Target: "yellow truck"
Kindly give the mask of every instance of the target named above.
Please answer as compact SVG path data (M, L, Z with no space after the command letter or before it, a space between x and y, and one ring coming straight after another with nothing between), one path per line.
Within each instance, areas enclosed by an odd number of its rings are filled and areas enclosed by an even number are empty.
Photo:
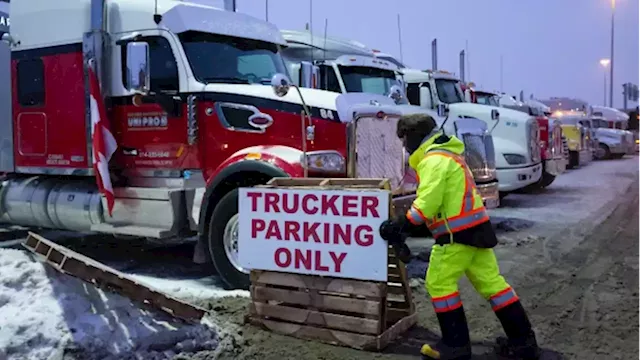
M557 111L552 114L552 117L558 120L562 123L562 130L567 142L569 150L568 168L574 168L586 165L592 161L593 157L592 135L589 127L583 126L584 122L587 118L585 114L581 112L563 111Z

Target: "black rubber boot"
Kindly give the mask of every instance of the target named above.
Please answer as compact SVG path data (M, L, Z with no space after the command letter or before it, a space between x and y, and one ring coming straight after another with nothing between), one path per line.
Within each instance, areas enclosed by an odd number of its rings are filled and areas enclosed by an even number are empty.
M514 359L529 360L537 360L540 356L540 352L533 329L526 313L520 301L515 302L495 312L503 327L507 338L499 337L496 341L497 346L496 350L500 355Z
M442 334L442 340L434 345L426 344L421 347L421 354L423 359L461 360L467 360L471 359L471 347L467 322L463 307L461 307L455 310L441 313L436 312Z

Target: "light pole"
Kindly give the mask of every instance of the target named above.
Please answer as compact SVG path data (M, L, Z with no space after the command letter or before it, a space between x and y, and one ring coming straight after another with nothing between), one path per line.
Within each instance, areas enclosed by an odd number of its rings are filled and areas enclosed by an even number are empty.
M606 83L607 85L606 78L606 70L607 68L610 64L610 59L602 59L601 58L600 63L603 67L605 69L604 74L604 100L603 105L606 106L607 102L607 90Z
M616 0L611 0L611 7L612 11L611 22L611 29L610 52L610 74L609 78L610 84L610 88L609 107L613 107L613 92L614 70L613 72L614 64L614 24L615 14Z

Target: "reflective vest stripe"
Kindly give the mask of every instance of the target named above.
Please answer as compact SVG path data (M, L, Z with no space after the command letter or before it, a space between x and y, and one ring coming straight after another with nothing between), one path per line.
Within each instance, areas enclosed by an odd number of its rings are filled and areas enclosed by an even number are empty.
M462 157L450 151L438 149L430 151L424 157L438 155L449 157L455 161L464 170L465 179L464 192L461 209L459 215L438 221L427 221L427 225L432 234L435 239L445 234L458 232L475 226L489 220L489 217L483 205L474 210L475 201L474 196L477 190L473 176L466 163Z
M451 311L459 308L463 305L458 291L452 294L444 297L432 298L432 302L435 312L439 313Z
M509 305L518 301L519 299L517 295L513 289L510 287L492 296L489 300L492 307L493 311L499 310Z
M407 211L406 216L407 218L412 224L417 225L421 225L425 223L426 219L426 218L419 209L414 208L413 206Z

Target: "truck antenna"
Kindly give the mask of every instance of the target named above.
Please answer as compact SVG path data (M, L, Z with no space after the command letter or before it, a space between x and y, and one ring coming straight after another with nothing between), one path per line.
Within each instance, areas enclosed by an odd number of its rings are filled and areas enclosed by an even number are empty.
M401 28L401 24L400 15L398 12L397 17L398 37L399 44L400 58L400 62L403 63L404 63L403 56L402 39Z
M314 61L313 46L314 41L313 36L313 25L312 27L313 21L313 0L309 0L309 12L310 10L309 17L310 15L308 26L309 24L308 30L309 28L310 39L312 47L310 49L310 58L312 65Z
M325 22L324 37L323 54L323 61L327 60L326 59L326 50L327 34L328 24L328 20L329 19L325 18Z
M158 13L158 0L155 0L155 5L153 19L157 26L162 20L162 15Z

